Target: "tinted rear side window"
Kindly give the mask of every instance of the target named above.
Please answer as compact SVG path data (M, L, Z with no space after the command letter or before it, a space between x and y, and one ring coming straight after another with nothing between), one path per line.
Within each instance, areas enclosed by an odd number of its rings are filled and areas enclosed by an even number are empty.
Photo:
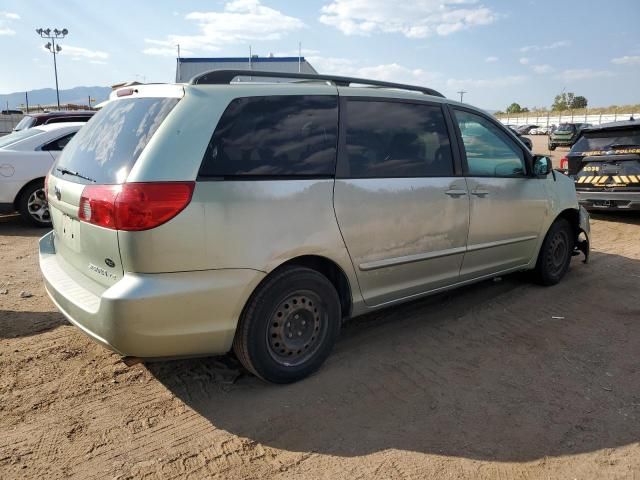
M310 95L306 96L272 96L239 98L232 101L223 114L207 148L199 174L205 177L246 176L321 176L334 174L337 143L338 117L337 96Z
M56 166L77 172L102 184L116 184L123 183L137 159L157 129L179 100L175 98L136 98L110 102L100 111L78 132L64 150ZM80 178L72 176L74 182L82 182Z
M452 153L444 116L439 106L382 101L349 100L347 104L346 121L346 150L340 160L338 176L344 178L419 177L453 176Z

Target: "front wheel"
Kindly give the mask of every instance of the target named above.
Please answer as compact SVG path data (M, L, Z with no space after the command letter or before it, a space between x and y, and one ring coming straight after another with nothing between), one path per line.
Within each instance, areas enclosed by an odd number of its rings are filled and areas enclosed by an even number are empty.
M49 228L52 225L49 208L45 194L43 181L30 183L23 191L18 199L17 204L18 210L23 220L33 226Z
M233 349L241 363L250 371L264 380L275 383L291 383L306 377L318 369L330 354L339 333L341 318L340 300L335 288L325 276L309 268L291 266L285 267L273 274L252 296L245 308L238 325L233 344Z
M535 270L536 281L542 285L549 286L557 284L565 275L569 267L574 247L573 229L567 220L559 218L551 226L545 238L539 254Z

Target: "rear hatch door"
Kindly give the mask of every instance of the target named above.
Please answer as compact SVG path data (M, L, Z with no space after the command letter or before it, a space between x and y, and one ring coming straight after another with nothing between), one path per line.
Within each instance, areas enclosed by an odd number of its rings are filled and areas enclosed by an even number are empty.
M79 131L66 147L52 169L48 179L48 197L55 234L56 253L61 264L71 276L81 275L95 281L86 283L87 288L95 287L99 289L113 285L123 276L123 269L120 255L117 230L100 226L80 220L79 209L84 188L93 185L113 185L116 189L123 184L138 158L152 136L185 92L177 85L175 91L169 91L173 95L167 96L166 88L160 92L165 96L154 96L154 89L131 91L126 98L111 101Z
M581 168L576 176L576 188L585 189L619 188L627 190L640 188L640 154L613 154L606 155L587 156L582 159L581 164Z

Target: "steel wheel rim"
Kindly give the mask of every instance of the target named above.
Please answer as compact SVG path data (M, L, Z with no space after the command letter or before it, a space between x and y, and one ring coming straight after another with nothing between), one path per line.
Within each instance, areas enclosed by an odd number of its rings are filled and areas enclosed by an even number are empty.
M328 311L324 303L316 293L311 291L298 291L286 296L275 308L269 320L266 339L269 353L273 360L284 366L297 366L304 363L314 356L321 346L327 334L328 318Z
M27 201L27 210L31 217L36 221L40 223L50 223L51 221L49 209L44 190L44 188L40 188L31 193Z
M548 260L548 265L550 272L555 275L559 273L565 265L570 252L569 251L569 245L567 233L563 231L559 231L552 238L550 244Z

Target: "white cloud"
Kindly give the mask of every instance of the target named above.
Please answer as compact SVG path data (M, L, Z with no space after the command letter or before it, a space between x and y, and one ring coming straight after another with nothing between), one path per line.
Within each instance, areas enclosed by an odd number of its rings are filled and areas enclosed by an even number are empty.
M564 81L569 82L597 78L603 78L615 76L612 72L604 70L595 70L588 68L583 69L568 69L561 72L557 77Z
M148 55L165 56L172 57L177 57L177 45L165 46L167 42L149 39L144 39L145 43L158 46L149 47L143 50L143 54L144 53ZM193 55L194 52L191 50L183 48L181 44L181 48L180 52L181 56L188 56Z
M74 59L85 59L103 61L109 58L109 54L105 52L96 50L92 50L81 47L76 47L69 45L63 45L61 53L70 56Z
M425 38L434 34L443 36L479 25L492 24L497 18L497 14L488 8L477 4L477 0L415 0L411 2L393 2L386 0L332 0L330 4L323 6L321 10L320 22L335 27L347 35L368 35L379 32L388 33L399 33L409 38Z
M502 88L515 85L520 84L527 80L527 76L518 75L514 76L508 76L485 79L447 79L447 86L452 89L478 88L483 89Z
M540 64L538 65L531 65L532 70L536 73L539 74L551 73L554 69L550 65L546 64Z
M620 65L636 65L640 64L640 56L622 56L624 57L613 58L611 61L612 63Z
M557 41L550 44L542 45L532 45L521 47L519 51L524 52L546 50L555 49L568 46L571 44L569 41L564 40L560 41Z
M0 11L0 36L4 35L9 36L15 35L16 31L9 27L9 26L13 21L20 20L20 15L10 12Z
M232 0L225 3L222 12L192 12L186 15L185 19L196 23L199 31L196 35L179 35L173 34L166 36L164 40L150 39L144 41L155 46L143 50L144 53L152 55L176 55L176 45L180 43L181 51L185 54L195 51L217 51L229 45L245 44L252 41L278 40L286 33L304 28L305 24L299 19L285 15L279 11L262 5L259 0Z
M495 56L490 56L485 58L485 62L489 63L493 63L498 62L499 58Z
M529 58L525 57L523 57L519 59L519 63L525 65L529 64L530 61Z
M285 51L282 51L274 53L274 56L279 57L297 57L300 52L297 50L289 50ZM303 57L319 56L321 52L319 50L302 48L301 51Z
M441 78L441 74L417 68L410 68L396 63L373 65L363 65L355 61L349 59L332 57L308 56L307 58L319 73L341 75L401 83L410 84L417 84L432 87L434 82Z

